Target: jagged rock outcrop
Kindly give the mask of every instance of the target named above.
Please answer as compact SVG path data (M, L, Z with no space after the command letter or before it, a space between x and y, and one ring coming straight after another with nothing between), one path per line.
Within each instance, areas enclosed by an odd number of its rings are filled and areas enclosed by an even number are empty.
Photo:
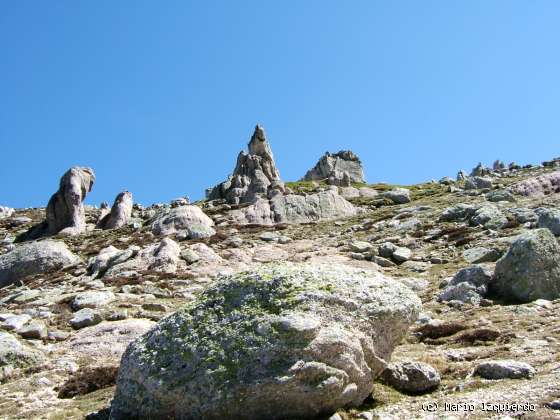
M80 167L76 166L69 169L61 178L58 190L49 200L46 211L46 220L30 229L30 230L19 237L17 241L24 241L57 234L73 235L77 235L85 231L86 227L85 213L83 203L86 196L91 190L95 181L95 175L93 169L86 167Z
M334 266L278 264L260 267L256 270L228 277L207 289L196 301L161 321L152 330L129 345L123 356L118 377L116 393L111 406L111 418L253 419L312 418L318 415L333 414L339 407L360 405L372 391L374 379L385 369L394 349L418 315L421 305L417 296L407 287L378 275L358 270Z
M224 199L231 204L236 204L252 202L256 200L259 196L266 195L269 189L273 184L281 182L279 172L276 166L272 152L262 127L257 125L248 145L248 154L243 151L238 155L236 166L232 175L224 182L216 186L207 192L208 200L220 199Z
M521 181L511 186L510 189L513 193L528 197L541 197L556 193L560 193L560 171L539 176Z
M353 152L348 150L349 151L340 151L334 154L327 152L321 157L313 169L309 170L301 181L326 180L324 179L330 180L332 178L336 180L342 180L344 172L346 173L351 183L363 183L365 182L362 164L359 158ZM334 183L330 185L339 185L341 184ZM343 175L336 175L337 172ZM340 185L343 186L349 186L347 185Z
M69 250L63 242L51 240L43 240L45 241L27 243L16 247L13 251L0 255L0 288L11 284L27 276L58 269L78 263L81 260Z
M133 204L132 193L125 191L118 194L110 211L110 212L100 218L97 224L97 227L103 229L117 229L127 224L131 217Z

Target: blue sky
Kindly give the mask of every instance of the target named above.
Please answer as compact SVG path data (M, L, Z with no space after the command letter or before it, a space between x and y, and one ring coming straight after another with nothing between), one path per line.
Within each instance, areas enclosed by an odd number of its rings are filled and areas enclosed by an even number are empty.
M87 203L112 202L118 192L127 188L141 204L167 201L183 195L202 199L205 189L226 178L234 167L238 151L245 147L257 121L266 128L283 180L298 180L326 150L352 149L362 158L369 182L416 183L470 169L480 160L490 165L495 158L521 163L538 162L559 155L560 65L560 3L556 0L421 0L350 0L217 1L68 0L40 1L23 0L0 3L0 206L45 206L65 169L73 165L93 166L98 178Z

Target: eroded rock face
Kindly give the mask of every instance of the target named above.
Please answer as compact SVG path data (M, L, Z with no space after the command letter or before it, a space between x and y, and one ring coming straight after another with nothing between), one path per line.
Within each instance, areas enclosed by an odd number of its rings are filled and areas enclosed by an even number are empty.
M43 240L45 241L27 243L17 247L14 250L0 256L0 288L13 283L27 276L41 273L61 268L78 263L80 259L70 251L63 242L51 240Z
M494 281L490 285L493 292L503 298L523 302L529 302L538 299L554 300L560 297L560 246L549 229L537 229L523 234L513 242L508 252L497 262Z
M340 183L333 183L332 185L348 186L340 184L343 180L345 173L349 182L360 183L365 182L362 164L359 158L353 152L349 151L340 151L334 154L327 152L321 157L315 167L307 172L301 181L308 181L321 180L333 178Z
M511 186L510 189L513 193L528 197L540 197L560 192L560 171L539 176L521 181Z
M219 419L224 418L249 419L311 418L317 415L331 413L340 407L358 405L371 393L373 381L385 368L394 348L417 317L421 306L420 301L407 287L378 275L336 266L296 265L281 264L264 266L254 271L227 277L207 290L196 300L183 309L159 322L155 328L129 345L122 359L111 415L112 419L147 418Z
M270 199L259 199L253 205L237 210L230 212L230 215L237 224L252 224L271 225L277 223L305 223L322 220L332 220L356 215L357 211L354 206L338 194L335 188L315 194L304 196L292 194L286 195L278 194Z
M209 200L218 199L224 199L231 204L236 204L252 202L259 197L267 194L270 186L275 183L280 182L280 177L279 172L276 166L272 152L262 127L257 125L248 145L248 153L242 151L238 156L236 166L233 173L227 180L211 189L208 193Z
M95 175L93 169L86 167L80 167L76 166L69 169L61 178L58 190L49 200L46 210L46 220L18 237L18 241L24 241L36 239L45 236L51 236L56 234L73 235L77 235L85 231L86 227L85 213L83 203L86 196L92 189L95 179Z
M83 203L86 196L92 189L95 179L95 175L93 169L86 167L72 167L63 176L60 181L59 190L50 198L47 208L47 235L51 235L63 232L69 234L78 234L85 231L85 215Z
M118 194L110 211L105 215L100 218L97 227L103 229L117 229L127 224L130 219L132 212L133 202L132 193L125 191Z

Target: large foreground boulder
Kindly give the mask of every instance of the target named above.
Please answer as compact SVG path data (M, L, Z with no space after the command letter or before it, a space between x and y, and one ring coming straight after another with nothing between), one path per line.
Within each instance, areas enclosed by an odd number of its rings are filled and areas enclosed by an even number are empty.
M360 183L364 183L364 173L361 161L352 151L348 150L332 154L327 152L321 157L315 167L308 171L301 181L328 180L330 184L335 185L347 186L348 182L342 184L338 183L347 177L349 182ZM333 178L335 182L331 181Z
M17 247L14 250L0 256L0 288L13 283L27 276L58 269L78 263L81 260L69 250L63 242L51 240L43 240L45 241L27 243Z
M159 322L151 331L130 344L122 358L115 397L111 407L111 418L253 419L311 418L320 414L330 414L342 406L359 406L372 391L373 381L386 367L392 352L418 314L421 306L420 301L409 288L378 275L347 268L281 264L262 267L255 271L224 278L183 309Z
M506 255L496 262L495 277L490 284L493 292L505 299L523 302L529 302L538 299L554 300L560 297L560 246L549 229L538 229L527 232L514 241Z

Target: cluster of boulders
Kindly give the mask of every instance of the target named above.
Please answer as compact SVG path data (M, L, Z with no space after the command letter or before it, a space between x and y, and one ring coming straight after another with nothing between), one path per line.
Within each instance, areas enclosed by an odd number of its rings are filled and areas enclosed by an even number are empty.
M560 298L560 245L550 230L545 228L528 231L519 236L511 245L509 249L496 263L494 270L483 264L474 265L461 270L451 279L443 284L445 288L439 296L439 301L468 303L478 305L484 302L486 297L494 297L498 299L511 302L531 302L539 299L552 300ZM482 251L477 262L484 262ZM494 254L489 260L496 258Z

